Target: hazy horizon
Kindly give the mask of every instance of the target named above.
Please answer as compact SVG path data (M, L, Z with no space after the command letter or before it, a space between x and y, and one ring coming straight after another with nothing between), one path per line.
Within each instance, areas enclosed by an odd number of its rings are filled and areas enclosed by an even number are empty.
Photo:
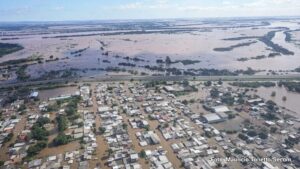
M204 18L198 17L200 18L192 17L172 18L143 18L137 19L133 18L127 19L126 18L122 19L123 18L117 19L95 19L75 20L77 19L71 20L43 20L45 21L37 20L32 20L12 21L0 21L0 23L8 24L13 23L11 24L18 23L44 23L50 23L48 24L55 23L67 23L65 22L71 23L75 23L80 22L84 23L93 22L118 22L137 21L135 22L144 21L151 21L168 20L172 21L181 20L196 20L200 21L211 20L245 20L245 19L249 20L254 19L252 20L261 19L269 19L273 20L280 19L295 19L300 18L300 14L299 16L255 16L231 17L202 17Z

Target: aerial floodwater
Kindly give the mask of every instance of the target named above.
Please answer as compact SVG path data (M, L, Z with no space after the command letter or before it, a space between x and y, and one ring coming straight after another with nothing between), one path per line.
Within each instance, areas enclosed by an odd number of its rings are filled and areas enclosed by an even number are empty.
M262 18L236 19L186 19L121 21L67 22L48 22L41 24L35 22L18 24L10 23L0 24L1 34L0 44L13 44L17 45L16 49L0 57L0 64L1 70L5 75L2 80L13 81L18 78L43 79L50 77L88 76L102 75L114 73L123 74L162 74L166 72L171 75L187 74L192 75L208 75L212 73L204 74L200 71L213 69L226 70L227 74L234 73L250 73L245 71L250 69L252 74L295 74L294 70L299 67L300 41L299 37L300 29L299 25L300 19L294 18L273 18L267 20ZM164 64L167 57L171 60L169 64ZM13 66L13 69L6 69ZM28 77L23 72L28 73Z

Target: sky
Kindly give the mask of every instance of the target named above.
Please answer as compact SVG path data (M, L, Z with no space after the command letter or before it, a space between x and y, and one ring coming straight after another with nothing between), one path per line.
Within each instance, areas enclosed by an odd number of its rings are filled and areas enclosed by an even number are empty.
M60 21L83 20L104 20L127 19L148 19L171 18L193 18L226 17L239 17L284 16L300 16L300 0L0 0L0 21Z

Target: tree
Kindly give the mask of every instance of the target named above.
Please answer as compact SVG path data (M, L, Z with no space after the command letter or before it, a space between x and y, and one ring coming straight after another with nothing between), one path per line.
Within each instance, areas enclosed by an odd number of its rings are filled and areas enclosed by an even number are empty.
M184 86L189 86L189 81L188 80L184 80L183 83Z
M108 150L109 157L112 153L113 153L113 151L110 147Z
M244 104L245 102L246 101L242 98L244 97L239 97L237 101L239 104Z
M66 114L69 116L70 116L74 115L77 111L75 107L67 107L65 110Z
M218 84L221 85L223 84L222 80L220 79L219 78Z
M271 97L275 97L276 96L276 92L274 90L271 94Z
M274 111L276 108L276 103L271 100L269 100L265 103L267 104L267 108L271 111Z
M37 126L39 125L35 125L32 127L31 134L32 138L38 140L47 140L47 135L48 137L49 133L44 127Z
M237 148L234 150L235 155L236 154L243 154L242 150Z
M257 136L257 132L253 130L251 130L247 132L247 135L251 137L253 137Z
M264 132L260 132L258 136L260 137L258 138L264 139L264 140L268 138L268 134Z
M264 119L269 120L277 120L278 118L276 115L276 114L269 112L263 115L261 115Z
M276 133L276 132L278 128L276 127L271 127L270 132L272 133Z
M56 118L56 119L58 123L58 130L61 132L65 130L66 128L67 130L68 125L68 121L66 117L62 115L61 115Z
M226 105L232 106L234 103L234 97L232 97L230 93L225 93L221 99L223 103L228 104Z
M100 134L104 134L106 130L107 129L103 127L99 127L99 132Z
M36 155L43 149L47 147L47 142L43 142L45 141L41 142L38 142L38 143L34 145L29 147L27 151L28 157L32 157Z
M74 97L72 97L66 107L65 111L68 116L71 116L76 114L77 113L78 103L80 102L81 98L80 96L76 97L78 96Z
M122 126L124 130L127 130L128 126L126 123L123 123Z
M283 101L287 101L287 97L285 96L283 96L282 99Z
M65 133L60 133L53 141L53 145L56 146L68 144L71 140L71 137L64 134Z
M169 56L166 56L166 57L165 61L166 65L170 65L172 62Z
M195 99L191 99L189 102L192 104L195 103Z
M228 115L229 120L230 119L233 119L237 116L235 114L231 113Z
M212 82L210 81L208 81L204 83L205 87L206 85L207 87L212 85Z
M27 65L24 65L20 67L16 70L15 74L16 72L17 78L18 80L23 81L28 80L31 76L30 75L26 73Z
M55 104L49 105L47 107L47 112L51 112L56 111L60 108L59 107L57 103L53 103Z
M141 158L146 158L146 154L144 149L140 151L142 152L139 153L139 155Z
M79 128L80 127L83 127L84 124L85 123L81 122L77 124Z
M13 136L14 136L13 133L10 133L4 138L3 143L6 143L12 140Z
M224 151L226 157L231 157L231 152L227 150Z
M217 98L219 96L219 92L217 88L212 88L212 90L210 90L210 94L212 98Z
M150 129L149 125L145 125L147 126L144 126L144 129L147 131L151 130Z
M50 123L50 119L46 117L39 117L37 121L36 122L36 126L37 124L40 128L41 127L45 124Z
M241 133L238 135L239 138L245 141L249 140L248 139L248 136L245 135Z
M183 100L182 102L185 106L186 104L187 106L188 102L187 100Z

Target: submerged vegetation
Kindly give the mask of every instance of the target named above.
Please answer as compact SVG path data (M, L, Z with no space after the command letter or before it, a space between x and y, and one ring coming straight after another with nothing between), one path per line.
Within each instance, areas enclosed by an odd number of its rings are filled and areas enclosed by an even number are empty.
M300 93L300 82L286 81L280 81L278 84L279 87L283 87L282 86L286 88L288 90L294 92Z
M225 69L207 69L203 68L197 69L188 69L186 70L174 68L167 68L156 66L150 66L148 65L144 67L152 71L165 72L168 74L166 75L179 75L198 76L237 76L241 74L246 75L253 75L258 72L258 71L251 69L253 68L248 68L245 70L240 70L232 71Z
M25 64L30 62L34 62L35 61L39 63L42 62L43 58L39 57L31 57L29 58L15 59L2 62L1 64L0 62L0 66L12 66L20 64Z
M242 62L250 60L257 60L269 58L273 58L277 56L279 56L282 54L278 53L270 53L268 56L264 55L259 55L255 57L248 58L242 57L243 58L238 58L237 61L242 61Z
M23 81L28 80L30 77L30 75L26 73L26 71L27 65L22 65L24 66L19 67L17 71L16 70L17 79Z
M300 29L295 29L297 30L289 30L282 33L284 33L286 37L285 36L285 41L289 43L292 43L297 44L294 42L300 41L296 39L295 38L292 33L295 32L299 32L300 30Z
M265 43L268 47L273 48L271 49L275 52L282 53L284 55L294 55L294 52L290 51L287 49L286 49L279 45L274 43L273 41L272 43L272 39L275 37L275 33L278 31L271 31L269 32L264 36L258 39L262 42Z
M237 41L251 39L256 39L262 42L267 46L275 53L277 53L285 55L294 55L294 52L291 51L279 45L274 43L272 40L275 36L276 32L280 32L277 30L273 31L271 31L266 34L267 35L261 36L247 36L243 37L227 38L222 40L231 41ZM232 50L232 48L233 46L233 48L243 46L248 44L245 43L240 43L242 44L235 45L227 48L217 48L213 50L218 51L228 51ZM286 36L286 41L289 40L291 40L291 38L290 34L287 33L289 32L285 32ZM240 59L241 61L245 61L245 59ZM248 45L250 45L249 43Z
M81 53L87 50L89 47L85 47L87 48L80 49L72 52L70 52L70 54L76 56L74 57L78 56L81 56Z
M184 65L190 65L202 62L198 60L187 60L189 59L182 60L178 60L172 61L168 55L165 60L159 59L156 60L156 63L159 64L164 64L169 65L178 63L182 63Z
M240 87L252 88L267 87L272 87L276 86L276 83L274 82L232 82L234 83L229 83L230 85Z
M0 43L0 57L4 56L5 55L13 53L23 49L25 48L21 46L22 45L16 44L4 43Z
M252 42L238 43L240 44L230 46L228 47L218 48L214 48L214 51L220 52L231 51L236 48L247 46L249 46L253 44L257 43L257 41L252 41Z

